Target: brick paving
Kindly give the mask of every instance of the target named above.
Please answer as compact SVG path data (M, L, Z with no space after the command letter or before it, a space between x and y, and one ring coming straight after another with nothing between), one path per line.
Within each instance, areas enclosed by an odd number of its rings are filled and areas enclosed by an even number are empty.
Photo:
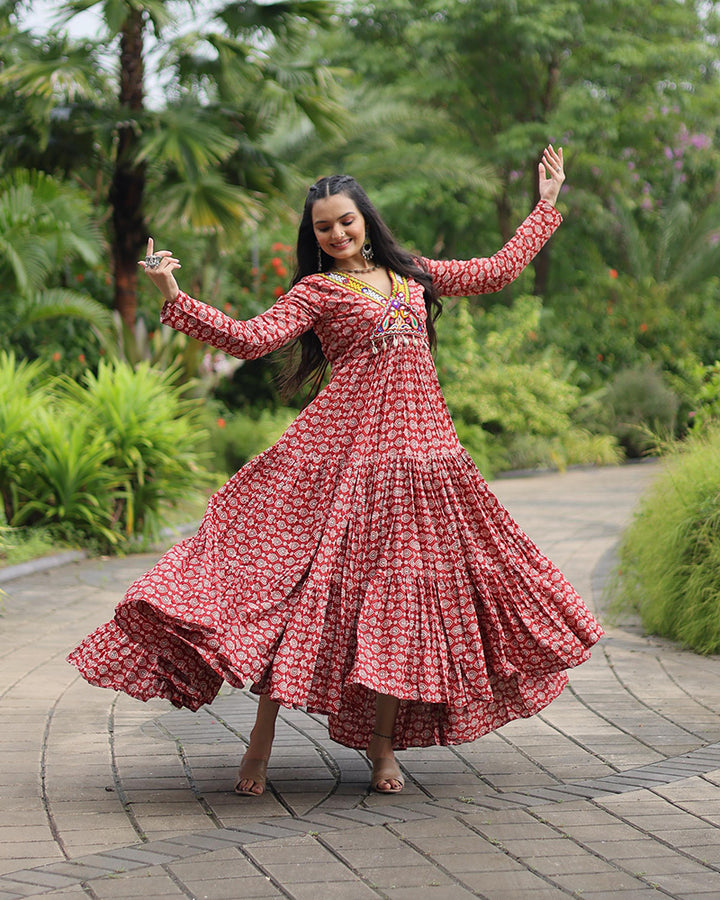
M271 768L271 789L259 800L235 797L231 788L253 719L256 699L244 691L224 689L212 706L193 713L156 702L145 704L88 686L63 660L69 648L110 614L127 584L154 562L152 555L106 560L62 560L63 566L25 568L5 583L0 635L0 900L42 896L69 900L293 898L297 900L450 900L473 897L502 900L580 897L592 900L672 897L705 900L720 897L720 659L697 657L659 639L645 637L634 621L607 623L603 590L612 567L614 549L638 497L657 474L657 463L501 480L492 485L513 516L568 575L609 631L587 664L572 672L570 686L542 715L513 723L473 743L455 747L405 750L398 755L408 784L402 795L387 797L367 793L369 767L362 754L330 742L322 719L297 710L282 710Z

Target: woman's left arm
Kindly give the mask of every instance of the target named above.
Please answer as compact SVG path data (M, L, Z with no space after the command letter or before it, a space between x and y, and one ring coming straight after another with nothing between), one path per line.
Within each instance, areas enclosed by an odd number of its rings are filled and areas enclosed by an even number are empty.
M465 260L423 260L427 267L440 294L446 296L462 296L498 292L517 278L549 239L562 222L562 217L554 206L565 178L562 149L556 152L551 146L547 146L538 167L540 201L502 249L490 257Z

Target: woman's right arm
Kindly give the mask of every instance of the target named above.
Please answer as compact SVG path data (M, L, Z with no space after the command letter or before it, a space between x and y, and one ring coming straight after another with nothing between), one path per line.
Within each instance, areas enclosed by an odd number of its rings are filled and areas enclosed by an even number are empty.
M236 320L215 308L192 298L181 291L172 301L166 300L160 315L161 322L231 355L243 359L255 359L274 351L312 328L318 317L317 296L305 286L298 284L287 294L280 297L270 309L248 320Z
M320 296L307 285L300 283L278 299L269 310L248 320L235 320L214 307L194 299L179 289L173 273L182 266L171 252L163 250L155 254L152 237L147 243L147 259L139 263L166 300L160 315L161 322L231 355L245 359L258 358L277 349L312 328L319 316ZM151 258L157 264L151 267L146 261Z

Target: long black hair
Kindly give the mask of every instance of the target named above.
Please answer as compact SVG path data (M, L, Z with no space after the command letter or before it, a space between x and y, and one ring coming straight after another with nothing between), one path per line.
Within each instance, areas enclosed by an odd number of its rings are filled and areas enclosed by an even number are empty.
M436 346L435 321L442 311L442 303L429 273L412 254L400 246L363 189L353 177L346 175L335 175L319 179L308 191L298 232L296 255L297 266L291 282L292 287L306 276L334 268L335 260L320 250L313 230L312 211L315 201L339 193L352 199L365 221L366 231L373 248L373 261L376 265L390 269L399 275L411 278L423 286L427 316L426 327L431 348ZM311 397L319 390L328 363L316 333L311 330L300 336L293 348L300 347L300 360L295 353L291 353L280 375L281 392L284 397L292 396L301 385L312 378ZM320 253L320 269L318 265L318 253Z

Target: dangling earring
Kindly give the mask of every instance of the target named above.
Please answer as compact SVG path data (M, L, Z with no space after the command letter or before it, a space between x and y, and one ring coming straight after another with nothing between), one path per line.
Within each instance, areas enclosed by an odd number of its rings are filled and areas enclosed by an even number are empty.
M322 252L319 243L317 243L318 265L318 272L322 272L323 270L322 257Z
M362 256L367 263L369 263L373 260L374 254L371 242L369 236L366 235L361 251Z

